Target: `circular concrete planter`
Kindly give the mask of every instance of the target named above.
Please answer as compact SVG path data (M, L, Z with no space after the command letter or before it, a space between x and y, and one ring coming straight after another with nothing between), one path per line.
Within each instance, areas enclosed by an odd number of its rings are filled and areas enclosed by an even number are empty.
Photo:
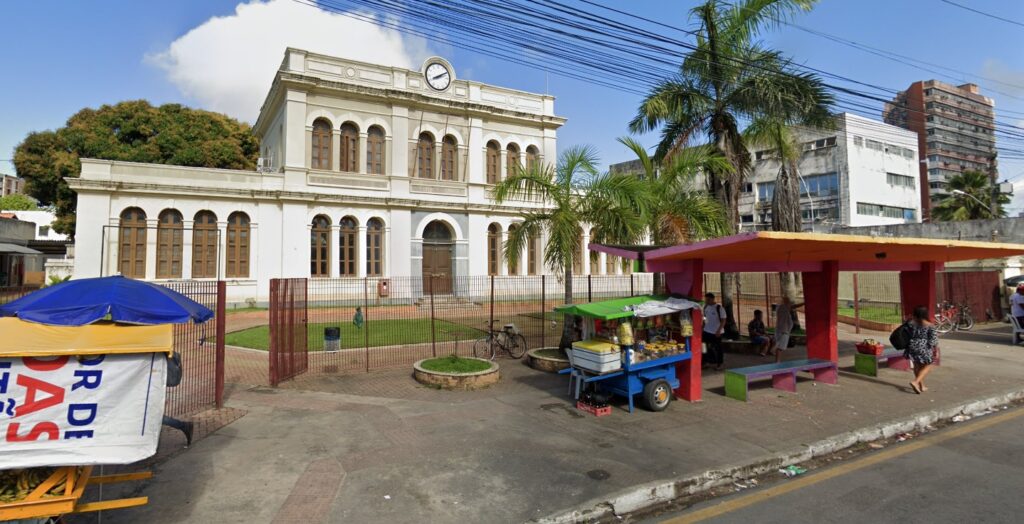
M449 390L475 390L490 386L498 382L500 376L498 364L487 360L470 357L463 357L481 361L490 364L490 369L471 373L449 373L426 370L421 366L422 362L432 359L424 359L414 363L414 378L419 382L428 386Z
M561 370L569 367L569 360L562 358L555 358L536 354L543 350L558 349L556 348L537 348L528 352L526 356L526 364L537 370L550 373L556 373Z

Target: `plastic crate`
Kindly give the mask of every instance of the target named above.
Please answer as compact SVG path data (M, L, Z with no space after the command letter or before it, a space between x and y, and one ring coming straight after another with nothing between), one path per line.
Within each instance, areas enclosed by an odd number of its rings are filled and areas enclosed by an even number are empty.
M595 408L595 407L581 401L577 401L577 409L587 412L597 417L605 416L611 414L611 406L606 406L599 408Z

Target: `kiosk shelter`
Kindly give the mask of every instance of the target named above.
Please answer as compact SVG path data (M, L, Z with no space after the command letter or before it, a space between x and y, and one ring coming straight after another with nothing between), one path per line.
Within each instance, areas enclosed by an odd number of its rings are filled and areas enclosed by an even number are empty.
M669 247L590 245L591 250L638 261L646 271L665 273L667 292L699 299L703 294L703 272L800 272L803 280L808 359L838 362L837 309L839 271L900 271L901 306L904 317L909 317L914 307L923 305L929 308L929 318L934 315L936 300L935 274L948 262L979 259L1002 258L1024 254L1024 245L982 242L915 238L897 238L786 232L751 232ZM680 386L674 391L677 397L692 401L701 400L701 351L694 350L691 358L676 365L676 372ZM694 309L692 347L701 347L702 320L699 311Z

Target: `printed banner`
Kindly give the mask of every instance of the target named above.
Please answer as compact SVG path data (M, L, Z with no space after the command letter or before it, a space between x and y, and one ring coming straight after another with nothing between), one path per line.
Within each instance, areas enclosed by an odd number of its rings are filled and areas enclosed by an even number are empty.
M156 454L165 400L166 356L160 352L119 355L0 358L0 470L25 467L132 463Z

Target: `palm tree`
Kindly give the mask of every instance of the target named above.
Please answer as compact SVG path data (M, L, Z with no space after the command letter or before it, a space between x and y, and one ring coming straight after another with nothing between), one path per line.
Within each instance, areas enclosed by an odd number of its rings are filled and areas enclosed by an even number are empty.
M697 46L684 60L677 75L658 83L642 102L629 126L632 132L648 132L661 129L661 138L655 157L660 158L670 157L695 142L707 140L728 160L733 169L726 171L708 171L708 188L725 207L729 232L736 232L738 224L738 200L744 179L751 167L751 159L739 127L741 121L772 117L784 122L798 122L813 114L827 113L832 100L816 75L797 73L780 53L763 47L754 40L759 30L777 25L799 11L809 10L817 0L740 0L729 3L710 0L690 11L698 21ZM727 315L727 330L730 335L737 334L732 307L732 292L735 274L723 273L722 278L723 302Z
M649 230L651 243L655 245L668 245L685 243L720 236L728 232L724 210L721 204L703 191L696 190L696 179L701 172L709 170L728 171L731 167L727 160L709 146L697 146L681 151L663 164L655 161L638 141L630 137L621 137L616 140L631 150L636 156L642 171L636 174L648 183L650 213L647 226Z
M528 200L548 202L547 208L525 212L519 226L509 231L504 247L505 259L511 262L519 257L530 238L540 235L541 231L547 231L548 237L544 251L544 264L561 276L565 289L565 303L573 303L572 276L573 266L584 257L583 230L585 224L590 224L593 242L633 244L641 240L645 231L646 217L649 213L645 183L638 178L627 174L599 174L595 166L599 162L595 150L589 146L574 146L560 155L556 166L544 165L518 169L494 187L492 197L498 204L511 200ZM559 347L568 348L572 340L572 322L567 314Z
M933 219L940 221L959 221L1006 217L1004 206L1010 203L1010 198L1001 192L997 198L996 210L990 210L990 196L994 190L987 175L977 171L965 171L950 178L947 187L949 194L934 207L931 212Z

